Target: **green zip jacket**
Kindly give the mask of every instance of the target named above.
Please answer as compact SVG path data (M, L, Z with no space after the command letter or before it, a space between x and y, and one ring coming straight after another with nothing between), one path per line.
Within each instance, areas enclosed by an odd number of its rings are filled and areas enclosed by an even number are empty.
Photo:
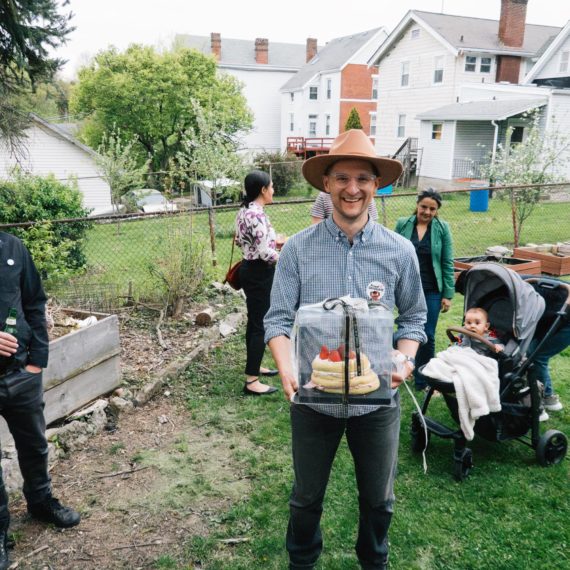
M431 221L431 240L432 260L434 272L436 277L439 290L442 294L443 298L452 299L455 291L454 282L453 247L451 232L448 223L436 217ZM395 231L410 240L416 223L416 215L399 218L396 225Z

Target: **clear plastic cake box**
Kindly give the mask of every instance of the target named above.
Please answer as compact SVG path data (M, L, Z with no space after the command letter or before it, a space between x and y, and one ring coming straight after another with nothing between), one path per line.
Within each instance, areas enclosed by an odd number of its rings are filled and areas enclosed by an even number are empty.
M293 349L293 356L299 384L299 389L294 401L301 404L330 405L393 406L391 389L392 351L394 320L392 312L380 304L368 305L364 299L328 299L319 304L302 306L297 312Z

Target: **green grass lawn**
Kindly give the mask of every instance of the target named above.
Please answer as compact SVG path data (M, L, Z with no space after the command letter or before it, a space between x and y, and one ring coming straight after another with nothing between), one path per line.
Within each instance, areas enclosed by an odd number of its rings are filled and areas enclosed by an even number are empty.
M456 483L452 476L452 443L433 437L427 454L428 472L424 474L420 457L410 451L409 423L413 405L407 391L402 389L402 418L399 469L396 485L397 502L391 530L391 568L398 570L565 569L570 567L570 506L568 457L561 465L545 468L538 466L533 450L516 442L490 443L477 438L469 445L473 449L475 468L464 483ZM224 434L230 441L235 434L246 437L251 445L234 447L234 461L251 481L251 493L222 514L212 517L209 538L193 537L186 546L187 556L180 569L191 562L209 570L283 569L287 567L284 539L288 513L288 497L292 480L290 449L289 405L282 396L254 399L241 397L244 360L244 336L238 335L192 366L181 381L189 410L198 425L208 425L211 432ZM343 442L337 456L327 494L322 524L325 546L318 568L322 570L353 570L358 568L354 547L357 524L357 499L352 462L347 447ZM552 361L555 386L566 406L562 412L553 413L542 429L560 429L570 436L570 349ZM461 323L462 298L457 297L449 314L443 315L438 328L438 348L445 348L445 327ZM442 420L449 418L444 403L439 398L429 412ZM243 538L248 540L228 548L220 539Z
M88 269L85 274L64 283L63 287L91 288L99 284L113 283L122 294L126 296L131 281L136 296L144 298L152 296L155 286L148 268L163 262L172 246L172 235L180 242L192 240L199 247L204 248L206 261L214 278L222 279L229 265L236 209L215 211L215 267L211 265L212 254L207 212L197 212L192 216L184 215L142 219L117 224L99 224L88 232L87 247ZM470 212L469 207L469 193L446 195L440 216L451 224L456 257L482 255L489 245L503 245L512 247L513 242L509 202L496 199L490 200L489 212ZM570 239L570 231L565 220L570 219L570 203L544 203L539 204L523 228L522 242L553 243ZM276 232L290 236L310 225L310 210L312 203L312 199L303 201L280 201L266 208ZM376 200L381 223L392 229L399 217L411 214L415 206L415 195L400 191L393 196ZM47 282L50 290L63 286ZM234 252L235 261L239 258L239 249Z

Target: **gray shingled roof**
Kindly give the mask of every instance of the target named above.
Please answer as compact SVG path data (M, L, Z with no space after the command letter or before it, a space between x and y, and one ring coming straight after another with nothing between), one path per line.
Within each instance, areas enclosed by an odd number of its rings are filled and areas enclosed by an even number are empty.
M315 75L322 72L338 70L363 46L381 29L376 28L367 31L333 39L322 48L318 52L317 56L303 66L281 89L283 91L291 91L302 88Z
M449 43L457 49L467 49L484 50L506 52L504 51L525 52L535 54L546 44L548 40L552 41L553 37L562 29L558 27L526 24L524 42L522 48L515 48L507 47L501 44L498 37L499 21L479 18L467 17L413 10L413 14L415 14L435 30Z
M220 67L245 66L253 66L257 65L265 67L294 68L298 69L306 63L306 44L295 44L272 42L269 38L268 49L268 64L257 64L255 60L255 40L246 40L226 38L221 36L221 58L219 62ZM198 36L178 34L175 39L175 44L192 49L195 49L206 55L211 55L211 36Z
M464 121L503 120L532 109L546 105L546 98L535 98L533 99L501 100L492 100L476 101L461 103L455 103L421 113L415 117L420 120L460 120Z

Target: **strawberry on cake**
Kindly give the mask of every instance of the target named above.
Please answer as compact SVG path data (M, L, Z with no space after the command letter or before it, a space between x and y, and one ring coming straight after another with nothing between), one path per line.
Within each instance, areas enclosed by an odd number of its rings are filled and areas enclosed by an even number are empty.
M323 345L319 354L315 358L312 363L311 386L325 392L342 394L345 390L345 374L344 347L342 344L338 349L330 350ZM361 368L361 374L357 376L357 362L355 352L349 351L349 394L365 394L377 390L380 385L379 377L371 368L369 360L362 352L360 356Z

